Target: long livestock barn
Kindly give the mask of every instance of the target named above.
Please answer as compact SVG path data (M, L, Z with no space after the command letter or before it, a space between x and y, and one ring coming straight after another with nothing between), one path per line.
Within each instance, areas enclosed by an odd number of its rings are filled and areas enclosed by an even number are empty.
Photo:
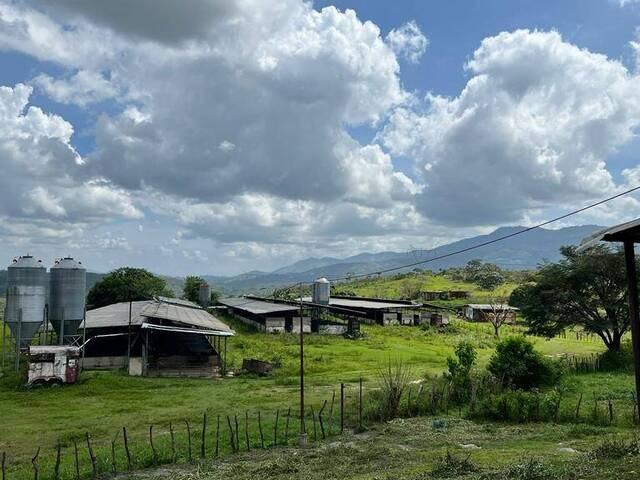
M300 332L300 309L296 306L284 303L276 303L254 298L246 297L232 297L219 300L220 304L227 307L228 312L244 323L257 328L262 331L271 333L286 332ZM306 308L303 312L303 332L311 332L311 318L307 315Z
M376 323L382 325L414 325L420 323L420 309L423 305L407 301L399 300L377 299L373 298L332 295L329 299L328 304L329 309L335 307L352 311L352 315L358 318L365 323ZM306 302L310 302L311 298L302 298Z
M82 327L86 327L86 337L88 341L83 362L84 368L126 368L131 375L158 376L185 376L214 377L226 373L226 338L235 334L228 326L195 303L177 299L159 297L153 300L118 303L88 311Z

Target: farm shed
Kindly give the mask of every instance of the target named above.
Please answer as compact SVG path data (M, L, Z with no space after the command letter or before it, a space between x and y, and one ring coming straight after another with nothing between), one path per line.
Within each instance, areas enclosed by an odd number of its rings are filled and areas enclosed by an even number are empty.
M128 368L131 375L213 377L225 374L226 338L234 334L228 326L196 304L185 300L160 297L153 300L119 303L88 311L82 327L86 327L86 337L91 340L87 345L83 362L84 368Z
M219 300L219 303L227 307L229 313L233 315L241 321L251 326L257 327L259 330L271 333L288 332L300 332L300 311L298 306L282 303L277 303L255 298L245 297L231 297ZM303 313L303 332L311 332L311 318Z
M413 325L419 323L421 304L417 304L410 301L378 299L363 297L341 296L332 295L329 300L329 310L333 307L347 309L356 312L355 316L365 323L377 323L381 325L401 324L406 325ZM302 298L305 302L310 301L310 298Z
M500 314L505 314L506 318L505 323L510 324L515 324L516 320L516 313L519 309L506 304L467 304L464 309L464 315L467 320L477 322L483 322L488 321L488 315L491 315L495 313Z

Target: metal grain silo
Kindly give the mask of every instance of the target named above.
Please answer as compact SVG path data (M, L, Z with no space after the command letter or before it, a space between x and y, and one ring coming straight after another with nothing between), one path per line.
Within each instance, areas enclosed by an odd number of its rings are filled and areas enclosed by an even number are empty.
M319 304L329 304L330 294L330 282L325 278L323 277L318 279L313 283L312 290L312 302Z
M207 282L201 282L199 289L199 303L203 308L207 308L209 305L211 297L211 289Z
M11 333L17 344L22 348L28 347L44 320L46 297L46 269L40 261L29 255L17 257L7 269L7 281L5 323L9 326Z
M81 263L70 257L65 257L55 262L50 271L49 308L48 313L50 322L58 337L60 344L68 342L69 338L77 334L78 327L83 321L85 309L86 283L86 270Z

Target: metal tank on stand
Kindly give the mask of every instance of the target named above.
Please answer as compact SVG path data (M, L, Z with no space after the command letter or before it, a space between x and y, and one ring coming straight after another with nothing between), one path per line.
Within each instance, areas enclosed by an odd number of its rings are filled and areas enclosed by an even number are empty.
M211 288L208 283L202 282L199 287L199 304L205 309L209 306L211 298Z
M57 335L59 344L74 344L78 337L78 328L84 319L85 313L86 283L86 270L81 262L75 260L71 257L66 257L56 261L50 269L49 300L48 313L50 322Z
M20 349L28 347L43 323L45 316L46 292L46 269L41 261L30 255L26 255L14 259L7 269L7 283L5 312L3 321L8 326L15 344L15 357L16 369L19 369L19 355ZM5 344L4 326L3 329L3 365L4 363Z

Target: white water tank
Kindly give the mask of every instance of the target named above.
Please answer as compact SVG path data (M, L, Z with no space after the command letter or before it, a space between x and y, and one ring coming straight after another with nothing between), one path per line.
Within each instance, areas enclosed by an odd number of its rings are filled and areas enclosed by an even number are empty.
M330 282L325 278L323 277L318 279L313 283L312 290L312 302L319 304L328 305L330 297Z

